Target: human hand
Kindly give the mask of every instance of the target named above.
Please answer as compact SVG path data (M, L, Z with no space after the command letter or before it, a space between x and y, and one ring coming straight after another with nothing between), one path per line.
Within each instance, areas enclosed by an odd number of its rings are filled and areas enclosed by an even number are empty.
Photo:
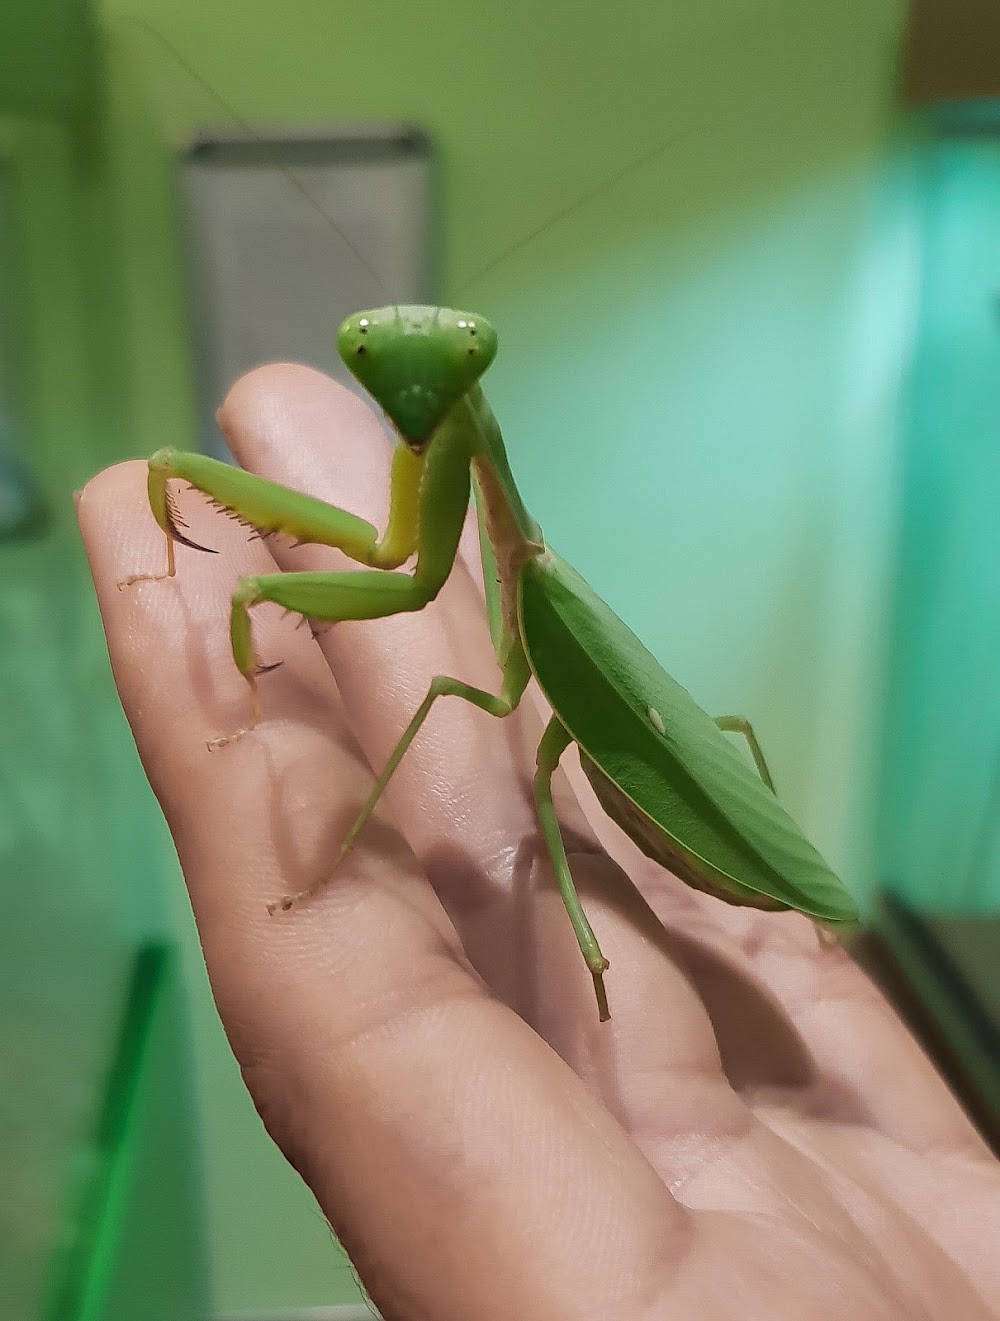
M335 551L256 541L194 496L180 497L195 540L220 550L216 556L179 549L176 578L117 590L120 579L162 565L163 541L145 502L145 464L129 463L100 474L78 502L119 691L147 772L177 844L220 1014L254 1100L271 1135L307 1181L384 1315L398 1321L655 1318L823 1321L995 1316L1000 1308L1000 1170L888 1005L840 949L822 949L805 918L734 909L691 891L644 858L601 814L581 776L556 776L557 802L578 889L607 957L611 1022L599 1024L591 984L537 835L530 781L542 722L530 700L502 722L453 700L439 703L361 838L312 904L270 918L265 905L320 876L432 675L441 671L494 690L498 676L475 577L475 536L438 599L419 614L331 627L317 639L267 606L254 612L258 656L283 665L261 681L265 720L251 736L211 753L205 742L244 723L248 695L228 645L229 595L239 574L347 565ZM389 447L374 416L356 398L313 371L286 366L261 369L236 384L223 409L224 430L243 466L384 523Z

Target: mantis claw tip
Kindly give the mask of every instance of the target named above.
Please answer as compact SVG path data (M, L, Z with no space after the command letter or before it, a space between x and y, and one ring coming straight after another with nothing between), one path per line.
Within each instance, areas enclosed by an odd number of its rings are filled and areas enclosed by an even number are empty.
M608 1004L606 991L603 978L604 973L610 966L607 959L601 958L602 967L592 967L592 976L598 1004L600 1022L609 1021L611 1016Z

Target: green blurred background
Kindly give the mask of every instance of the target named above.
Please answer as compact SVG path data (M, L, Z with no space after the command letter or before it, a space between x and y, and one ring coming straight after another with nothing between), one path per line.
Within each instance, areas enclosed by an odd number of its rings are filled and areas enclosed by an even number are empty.
M175 148L198 125L226 126L226 114L157 33L245 120L286 125L397 119L425 128L436 147L436 297L481 308L500 330L502 350L488 383L525 499L552 539L707 709L751 714L787 805L864 902L889 882L920 907L983 913L1000 907L1000 845L993 827L1000 732L1000 626L997 613L1000 334L1000 145L988 83L966 61L935 80L914 54L914 10L903 1L671 0L601 8L555 3L349 5L167 0L41 0L0 21L0 394L48 518L43 530L0 545L0 684L4 737L0 800L5 915L0 928L0 1312L10 1318L169 1317L278 1311L357 1299L357 1288L316 1207L263 1133L216 1020L173 853L114 695L96 609L73 523L71 493L104 463L194 441L194 390L175 176ZM531 229L676 134L675 140L480 278L472 278Z

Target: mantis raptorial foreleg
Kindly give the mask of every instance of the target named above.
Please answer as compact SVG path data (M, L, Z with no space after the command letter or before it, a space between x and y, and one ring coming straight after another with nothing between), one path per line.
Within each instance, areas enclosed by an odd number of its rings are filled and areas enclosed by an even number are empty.
M610 1016L603 976L609 965L602 952L584 911L570 870L551 792L552 776L563 753L573 740L568 732L556 717L552 717L543 734L536 755L537 768L533 783L539 821L563 902L568 913L582 953L592 976L598 1002L600 1019L605 1022Z
M189 539L168 488L171 478L184 480L219 506L263 536L278 531L299 541L338 548L356 562L372 568L397 568L416 551L418 536L419 486L424 457L398 445L393 454L389 520L382 539L373 524L342 509L204 455L161 449L149 459L147 486L152 512L167 539L167 565L163 574L135 574L124 580L119 587L175 576L174 543L212 552Z
M746 741L761 778L773 794L776 792L773 780L759 743L749 720L741 716L721 716L713 718L716 724L723 731L738 733L744 737Z
M230 744L255 728L261 714L249 611L254 604L269 600L307 617L332 622L372 619L423 608L436 595L451 571L470 498L469 457L442 446L431 461L402 444L394 450L390 492L390 511L385 535L380 539L373 525L350 513L205 456L162 450L149 461L148 492L153 513L167 537L168 555L165 575L136 575L124 583L174 576L174 541L205 550L185 536L168 488L170 478L182 478L259 533L281 532L301 542L336 547L373 572L328 573L314 572L262 575L241 579L233 593L230 626L233 657L251 690L250 722L235 733L210 741L210 748ZM417 562L412 575L390 572L417 551Z

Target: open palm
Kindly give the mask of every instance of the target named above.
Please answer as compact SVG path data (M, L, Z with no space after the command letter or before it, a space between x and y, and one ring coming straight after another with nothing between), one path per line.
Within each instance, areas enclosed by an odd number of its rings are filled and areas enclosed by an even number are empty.
M312 904L271 919L265 905L320 875L434 672L496 689L496 667L474 572L474 536L439 598L419 614L332 627L318 637L266 607L254 613L259 658L284 663L262 681L265 720L251 736L211 753L205 742L243 724L247 687L232 663L226 621L235 578L274 569L345 567L336 551L254 540L191 494L182 509L211 555L179 550L177 578L116 589L129 574L160 571L164 544L146 506L144 464L122 464L90 482L78 505L122 702L179 851L220 1013L254 1100L272 1136L307 1180L387 1319L411 1320L773 1319L991 1318L1000 1306L1000 1170L888 1005L840 949L822 949L806 919L736 910L692 892L646 860L602 816L581 776L558 778L558 805L580 894L608 959L612 1022L599 1025L592 988L538 839L530 781L543 718L530 701L501 723L461 702L440 703L355 848ZM286 366L262 369L239 382L224 405L222 425L243 466L383 523L389 450L377 421L358 400L316 372Z

